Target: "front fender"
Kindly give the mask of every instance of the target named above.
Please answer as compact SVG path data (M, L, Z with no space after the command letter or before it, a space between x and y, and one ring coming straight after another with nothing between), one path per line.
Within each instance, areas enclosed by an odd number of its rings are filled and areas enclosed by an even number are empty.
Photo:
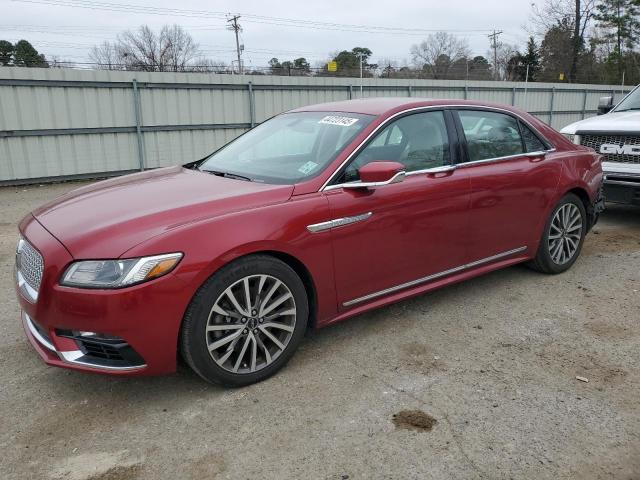
M177 268L187 281L187 287L191 293L183 306L184 311L193 295L204 282L223 266L243 256L268 251L280 252L295 258L306 267L316 288L317 308L316 317L318 325L324 323L337 313L333 266L333 252L329 232L311 233L306 226L329 219L328 201L323 193L295 196L283 203L225 215L180 227L148 240L126 252L125 257L134 257L181 250L185 256Z

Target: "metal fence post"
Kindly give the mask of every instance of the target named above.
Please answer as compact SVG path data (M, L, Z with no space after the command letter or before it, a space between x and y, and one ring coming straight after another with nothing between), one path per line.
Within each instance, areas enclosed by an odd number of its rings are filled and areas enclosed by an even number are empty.
M582 119L585 119L586 115L586 108L588 92L585 88L584 92L582 110Z
M250 126L252 129L255 125L255 100L252 82L250 81L249 80L248 84L249 106L250 122Z
M556 86L552 87L550 104L549 119L549 125L552 126L553 118L554 103L555 93L555 87Z
M407 88L408 92L408 97L412 97L412 86L410 85L409 84Z
M144 171L145 167L145 157L144 146L141 127L141 110L140 97L137 80L133 79L132 81L133 89L134 110L136 126L136 131L138 150L138 155L139 165L140 171Z
M464 89L464 99L467 100L468 98L468 85L465 84Z
M512 106L515 106L516 94L516 87L514 86L512 90L512 94L511 103Z
M353 87L354 86L350 85L348 87L349 100L351 100L353 97Z

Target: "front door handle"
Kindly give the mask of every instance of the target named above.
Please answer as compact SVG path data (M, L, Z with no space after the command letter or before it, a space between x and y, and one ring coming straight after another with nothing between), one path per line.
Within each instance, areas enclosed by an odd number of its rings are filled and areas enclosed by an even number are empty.
M436 167L432 168L425 171L425 173L430 174L450 173L456 170L457 169L457 165L442 165L444 166Z

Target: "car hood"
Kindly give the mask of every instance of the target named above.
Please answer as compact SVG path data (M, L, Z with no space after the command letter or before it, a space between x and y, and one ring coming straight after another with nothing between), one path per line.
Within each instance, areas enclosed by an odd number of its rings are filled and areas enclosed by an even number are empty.
M180 167L170 167L108 180L74 190L35 210L33 214L38 221L67 248L74 258L117 258L129 249L150 238L186 224L234 212L286 201L292 195L293 185L270 185L221 177Z
M640 132L640 111L628 111L626 112L611 112L606 114L593 117L567 125L560 132L564 134L575 134L578 132L609 132L622 133L631 132L636 133Z

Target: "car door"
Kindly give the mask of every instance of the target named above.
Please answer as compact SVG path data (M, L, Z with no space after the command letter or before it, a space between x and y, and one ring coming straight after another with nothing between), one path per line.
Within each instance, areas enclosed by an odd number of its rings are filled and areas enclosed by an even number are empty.
M486 110L469 108L456 110L456 123L462 137L466 158L458 167L469 175L471 189L469 218L470 238L469 253L471 262L482 260L495 256L509 256L522 251L536 242L539 235L540 224L557 187L562 166L550 151L551 147L534 129L515 116L505 111Z
M469 179L466 171L456 171L452 168L457 144L452 115L442 110L431 110L400 116L379 129L377 134L351 158L325 190L329 204L332 219L340 219L342 226L331 228L331 236L334 252L334 267L339 309L349 308L398 290L426 281L425 277L442 272L464 263L467 255L465 246L468 230ZM383 160L400 162L405 165L407 174L404 181L368 189L341 188L341 184L358 181L358 168L370 162Z

